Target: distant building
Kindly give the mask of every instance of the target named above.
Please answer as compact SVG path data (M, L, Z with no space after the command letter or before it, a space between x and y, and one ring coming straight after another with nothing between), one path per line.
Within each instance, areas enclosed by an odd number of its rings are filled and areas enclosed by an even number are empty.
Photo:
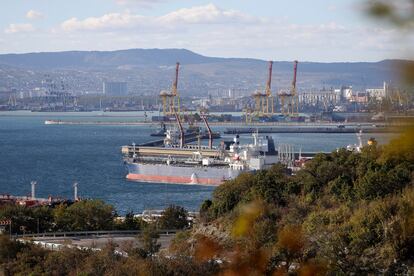
M200 107L204 108L208 108L210 104L210 99L206 98L199 98L201 99L194 100L193 99L192 104L197 106Z
M362 104L367 103L368 103L368 93L364 92L357 92L352 96L351 101L351 102L362 103Z
M380 101L386 97L388 93L389 87L389 85L385 82L384 81L383 88L367 89L366 90L370 98L375 99Z
M334 105L340 102L341 98L341 90L337 89L337 90L332 89L327 89L323 88L323 89L319 91L305 92L299 92L298 97L300 103L308 105L316 105L323 104Z
M127 87L127 83L125 82L105 82L107 81L103 82L103 94L111 96L125 96L128 94Z
M351 101L354 95L353 93L352 86L344 86L342 87L341 88L341 95L343 99L347 101Z

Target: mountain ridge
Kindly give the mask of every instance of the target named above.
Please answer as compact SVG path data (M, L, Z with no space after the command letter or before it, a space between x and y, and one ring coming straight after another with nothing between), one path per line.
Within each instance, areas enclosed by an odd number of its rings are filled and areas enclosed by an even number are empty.
M261 63L266 62L266 60L251 58L223 57L213 57L202 55L187 49L180 49L176 48L164 49L155 48L149 49L134 48L128 49L109 51L86 51L76 50L70 51L48 52L15 53L5 54L0 54L0 64L18 67L39 69L44 68L58 68L62 69L67 68L107 68L125 65L143 66L164 65L173 64L178 61L183 64L198 64L213 63L234 62ZM401 62L413 62L409 60L395 59L386 59L381 61L371 62L367 61L355 62L337 62L326 62L302 61L301 64L308 65L342 65L340 66L350 65L375 64ZM273 62L281 64L289 63L289 61L281 60Z

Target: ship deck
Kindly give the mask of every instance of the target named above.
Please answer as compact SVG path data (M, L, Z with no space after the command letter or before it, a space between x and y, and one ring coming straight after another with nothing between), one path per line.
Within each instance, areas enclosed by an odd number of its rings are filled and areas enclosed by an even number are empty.
M202 147L200 148L196 146L192 147L185 148L161 147L139 146L133 146L130 145L122 147L122 153L126 156L132 157L134 155L140 155L163 156L172 156L191 157L195 152L199 152L203 157L207 157L214 158L219 157L220 153L217 149L210 149Z

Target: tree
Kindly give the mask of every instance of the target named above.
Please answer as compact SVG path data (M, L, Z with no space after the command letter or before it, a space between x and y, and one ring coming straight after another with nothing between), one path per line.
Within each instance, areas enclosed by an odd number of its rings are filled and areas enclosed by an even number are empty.
M145 258L153 256L154 254L158 252L161 246L162 245L158 243L158 240L160 236L155 226L156 225L151 224L146 227L143 230L140 236L139 237L139 241L141 245L137 252L140 256Z
M123 221L117 221L115 225L115 228L121 230L140 230L145 223L141 218L139 218L135 217L133 211L130 211L126 213L125 218Z
M401 164L396 167L388 171L387 169L383 167L377 170L368 170L364 176L360 178L356 185L356 193L359 198L364 199L373 199L377 197L383 197L390 194L395 192L400 191L410 182L411 178L411 173L412 169L410 165Z
M52 228L53 221L52 210L47 207L41 207L29 208L24 206L14 205L8 205L0 207L0 218L7 218L12 220L12 233L21 233L20 227L24 227L26 233L34 233L48 231Z
M209 210L212 205L212 201L209 199L208 199L204 201L201 206L200 209L199 214L200 212L200 220L203 222L208 222L210 218L209 214Z
M353 185L352 181L349 177L345 176L341 175L343 176L339 176L335 179L329 182L328 185L329 192L339 199L344 200L349 200L353 199L354 195L353 189Z
M250 191L250 195L251 199L259 197L268 203L273 203L279 205L285 205L285 190L287 189L288 177L286 171L286 167L281 164L276 164L267 170L263 170L259 172L255 175L255 182Z
M27 247L23 244L12 240L10 240L10 237L2 234L0 234L0 264L5 263L16 258L17 254L24 248Z
M86 200L82 201L79 201L68 207L63 205L54 210L54 216L58 230L69 231L85 231L108 230L112 229L114 216L115 212L113 206L106 204L100 200Z
M159 227L163 229L173 229L175 230L187 228L189 223L188 218L188 213L186 209L182 207L173 205L171 205L163 211L162 216L159 220L158 223L159 223Z
M216 218L234 209L240 201L242 201L249 192L251 187L255 184L255 176L250 173L241 173L236 179L228 181L216 188L213 194L213 203L210 209L210 214L212 218Z
M17 254L17 258L13 261L11 266L9 266L10 271L10 275L40 275L44 273L45 267L45 259L48 253L48 251L36 245L30 245L25 247Z
M76 248L63 248L62 250L55 252L50 252L47 257L45 261L45 269L46 275L71 275L74 271L77 276L81 270L84 261L90 256L92 252L78 249Z

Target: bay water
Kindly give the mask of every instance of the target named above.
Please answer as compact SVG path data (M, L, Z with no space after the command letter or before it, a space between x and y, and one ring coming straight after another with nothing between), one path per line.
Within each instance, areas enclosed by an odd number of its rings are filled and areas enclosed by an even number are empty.
M147 209L162 209L171 204L183 206L189 210L196 211L204 200L210 198L215 187L130 182L125 179L127 172L122 161L121 146L133 143L137 144L155 139L149 135L159 127L155 124L150 126L104 125L44 125L45 120L90 121L111 121L122 122L142 120L142 113L105 113L105 117L99 113L38 113L20 112L0 112L0 194L9 194L22 196L30 194L30 181L37 181L36 196L46 198L50 195L73 198L73 183L78 182L79 197L101 199L115 206L120 215L128 211L141 212ZM344 146L357 143L355 134L272 134L276 143L286 143L294 145L296 150L316 152L321 151L331 151ZM378 134L374 137L381 143L389 140L390 134ZM250 140L250 135L244 135L241 140L246 143ZM231 140L233 136L227 135L220 139ZM214 130L223 130L223 128L214 128ZM374 135L370 134L366 139Z

